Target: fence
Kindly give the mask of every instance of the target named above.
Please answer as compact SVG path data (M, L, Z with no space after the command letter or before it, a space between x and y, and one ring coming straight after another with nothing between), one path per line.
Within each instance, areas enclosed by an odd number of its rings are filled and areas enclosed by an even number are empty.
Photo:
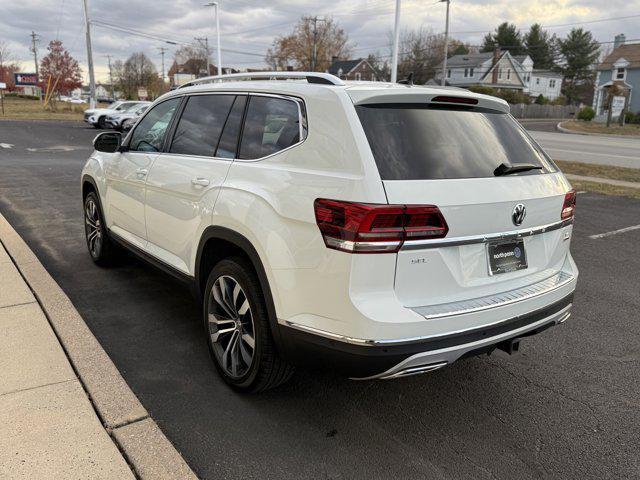
M577 113L579 107L572 105L550 105L528 104L511 104L510 106L512 115L519 119L542 119L546 118L553 119L558 119L573 118Z

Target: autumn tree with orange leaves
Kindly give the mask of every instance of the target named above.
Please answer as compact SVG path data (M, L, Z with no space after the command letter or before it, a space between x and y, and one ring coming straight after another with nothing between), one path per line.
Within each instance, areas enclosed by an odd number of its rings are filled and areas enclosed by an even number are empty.
M81 86L82 82L81 70L78 63L63 46L61 40L52 40L46 49L50 52L41 60L40 72L40 76L48 93L50 99L54 99L59 95L67 95L73 90Z

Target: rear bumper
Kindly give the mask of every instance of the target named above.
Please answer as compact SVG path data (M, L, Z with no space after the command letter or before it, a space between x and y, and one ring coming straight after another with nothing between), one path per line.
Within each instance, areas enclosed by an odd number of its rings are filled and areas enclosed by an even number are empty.
M333 339L299 327L281 325L281 334L287 358L296 363L334 370L356 379L394 378L436 369L452 363L461 358L477 355L491 350L501 343L513 339L533 335L565 321L569 316L573 298L573 292L560 300L543 308L507 319L489 326L444 335L422 338L418 341L396 342L392 344L380 344L354 341L358 339Z

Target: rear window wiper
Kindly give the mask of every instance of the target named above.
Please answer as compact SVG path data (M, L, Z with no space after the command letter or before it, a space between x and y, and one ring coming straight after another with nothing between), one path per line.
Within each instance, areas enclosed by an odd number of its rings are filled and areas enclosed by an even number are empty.
M501 176L508 175L514 173L523 172L533 170L540 170L544 167L538 165L526 163L509 164L505 163L501 163L493 172L495 176Z

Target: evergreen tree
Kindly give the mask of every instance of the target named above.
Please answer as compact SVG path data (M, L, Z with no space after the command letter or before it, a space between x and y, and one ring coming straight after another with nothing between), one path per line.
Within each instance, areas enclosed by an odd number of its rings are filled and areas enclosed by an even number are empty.
M594 79L594 67L599 57L600 46L589 31L579 28L573 28L565 39L558 40L558 49L561 59L557 68L563 75L565 83L563 93L571 103L579 101L585 92L592 91L592 86Z
M552 69L554 66L554 51L555 37L550 37L548 33L542 29L541 25L536 23L531 26L529 32L524 35L523 42L526 49L526 53L530 56L534 64L534 68L539 69Z
M519 55L525 53L525 49L523 45L521 33L514 24L509 24L508 22L504 22L497 27L494 34L488 33L484 38L481 52L492 52L497 46L504 50L508 50L513 55Z

